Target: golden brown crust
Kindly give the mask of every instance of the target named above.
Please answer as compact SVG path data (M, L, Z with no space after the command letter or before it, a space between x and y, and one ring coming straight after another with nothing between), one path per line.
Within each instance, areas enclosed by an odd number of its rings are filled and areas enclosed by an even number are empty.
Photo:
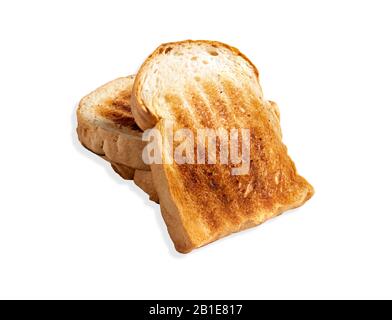
M174 202L166 201L166 209L160 201L161 212L167 227L170 236L174 244L177 251L181 253L188 253L194 248L196 244L192 242L192 241L184 223L181 214L178 210L178 208ZM171 192L169 184L166 178L166 171L162 168L167 165L157 164L151 165L151 169L154 186L160 200L163 199L167 199L171 197Z
M133 180L135 173L135 169L130 167L115 163L111 163L111 166L113 170L125 180Z
M159 203L159 198L153 183L151 171L136 170L135 172L134 179L135 184L145 192L150 195L149 196L150 200Z

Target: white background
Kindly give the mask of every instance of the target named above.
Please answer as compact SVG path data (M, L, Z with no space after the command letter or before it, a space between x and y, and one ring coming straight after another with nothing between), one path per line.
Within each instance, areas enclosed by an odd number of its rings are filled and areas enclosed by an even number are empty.
M0 5L0 109L1 113L0 220L0 298L218 298L392 298L392 226L391 191L392 25L390 1L138 1L68 1L2 1ZM157 205L152 203L133 183L124 181L111 171L109 165L80 147L75 134L75 109L80 98L100 85L119 76L135 73L142 62L160 43L188 38L219 40L238 47L258 66L265 97L277 101L281 110L284 140L299 170L315 187L317 193L306 205L251 230L232 236L186 255L180 255L174 251Z

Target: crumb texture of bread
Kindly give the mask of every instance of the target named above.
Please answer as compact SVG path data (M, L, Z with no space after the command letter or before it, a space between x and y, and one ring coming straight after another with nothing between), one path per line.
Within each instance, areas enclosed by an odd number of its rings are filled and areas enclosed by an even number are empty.
M277 105L264 99L256 68L245 56L236 49L218 42L204 41L185 41L161 45L144 63L136 77L131 100L132 112L139 127L143 130L154 127L164 134L164 120L172 120L177 128L188 128L195 132L200 128L220 129L245 128L250 130L251 143L249 175L231 175L231 169L236 165L181 165L175 164L152 165L152 178L160 200L161 211L177 251L185 253L228 235L257 225L287 210L300 206L313 195L313 188L304 178L297 174L296 167L288 155L286 147L283 143L279 121L280 114Z

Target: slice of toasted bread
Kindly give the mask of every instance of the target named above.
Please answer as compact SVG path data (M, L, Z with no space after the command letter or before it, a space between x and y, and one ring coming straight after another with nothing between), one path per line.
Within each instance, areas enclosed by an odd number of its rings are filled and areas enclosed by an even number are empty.
M154 51L144 63L136 76L131 99L132 112L139 127L143 130L154 127L166 138L164 125L166 120L172 121L176 128L189 128L195 135L198 128L224 129L245 128L250 130L250 169L248 175L231 175L234 165L214 164L155 164L151 165L153 181L160 200L161 211L176 249L180 252L185 253L232 233L257 225L287 210L300 206L313 195L313 188L305 179L298 175L294 164L287 153L287 149L281 140L281 132L279 122L279 112L275 105L264 100L262 90L259 84L257 68L237 49L218 42L190 41L164 44Z
M157 202L157 195L155 191L152 187L152 182L151 173L143 173L143 171L150 170L149 166L142 161L142 151L144 144L141 138L142 133L136 124L132 115L130 107L130 97L134 80L134 76L129 76L116 79L102 86L85 97L81 100L77 113L78 126L77 131L80 142L88 149L111 163L113 169L123 178L127 180L132 180L136 174L137 178L133 182L150 195L150 199Z
M77 113L78 126L77 131L80 142L88 149L99 155L106 156L109 161L136 169L145 170L149 170L149 166L144 163L142 159L142 151L145 145L141 138L142 132L136 124L130 108L130 98L134 77L130 76L117 79L106 84L89 94L81 100Z

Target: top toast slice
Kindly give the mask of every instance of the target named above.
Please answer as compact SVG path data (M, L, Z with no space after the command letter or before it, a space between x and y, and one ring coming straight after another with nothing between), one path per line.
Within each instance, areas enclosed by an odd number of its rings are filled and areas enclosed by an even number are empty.
M149 170L149 166L144 163L142 159L142 151L145 144L142 140L142 132L136 123L131 111L130 102L131 93L134 80L134 76L122 77L105 84L82 99L79 105L77 112L78 127L77 131L80 142L87 148L98 155L105 156L111 162L120 165L129 167L132 169Z
M259 224L289 209L300 206L313 195L313 188L305 179L298 175L294 164L287 153L287 149L281 140L278 110L264 99L258 79L258 70L239 50L218 42L189 40L181 42L164 44L157 48L143 64L136 77L131 98L132 112L139 127L143 130L154 127L165 137L165 121L169 120L174 123L175 128L188 128L196 134L198 128L208 128L217 129L246 128L250 130L250 169L248 175L231 175L231 169L236 165L212 164L151 164L153 180L159 196L162 213L177 251L185 253L227 235Z

